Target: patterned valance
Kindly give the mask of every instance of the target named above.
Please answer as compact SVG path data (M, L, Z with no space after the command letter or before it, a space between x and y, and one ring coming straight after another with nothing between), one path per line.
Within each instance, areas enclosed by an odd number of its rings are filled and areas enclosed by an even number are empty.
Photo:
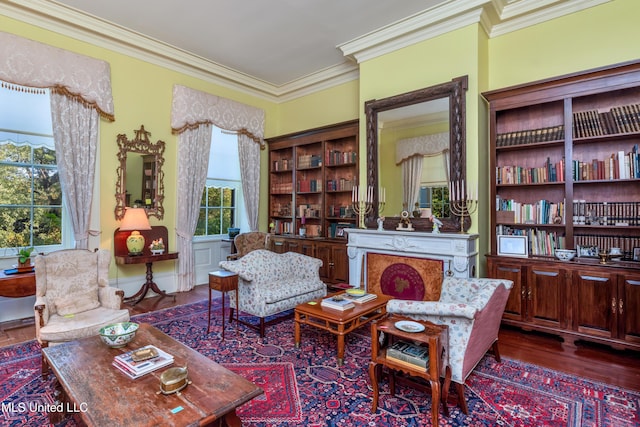
M6 32L0 32L0 80L10 83L39 88L49 88L53 91L75 98L98 111L100 115L109 120L114 121L114 107L111 88L109 63L14 35Z
M411 157L416 155L427 156L434 156L449 150L449 132L433 134L398 140L396 144L396 164L399 164Z
M204 123L209 123L226 130L237 132L246 136L263 145L265 112L261 109L180 85L174 85L173 95L171 124L173 133L178 134Z

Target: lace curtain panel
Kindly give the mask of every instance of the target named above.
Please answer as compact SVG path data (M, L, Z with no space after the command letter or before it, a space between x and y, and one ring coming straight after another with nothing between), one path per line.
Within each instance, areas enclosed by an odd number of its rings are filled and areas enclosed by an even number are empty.
M195 258L193 254L193 247L192 240L197 223L200 204L207 175L209 154L212 134L212 128L210 124L203 124L196 128L186 130L179 135L178 158L177 224L176 228L177 240L177 250L181 254L178 264L178 279L177 288L178 292L188 291L195 286Z
M174 133L179 134L178 163L178 188L177 235L178 247L181 257L178 267L178 292L189 291L195 284L195 272L192 240L198 217L198 211L207 174L211 134L210 123L222 129L238 133L238 146L244 198L249 225L252 232L258 229L258 220L260 165L260 148L263 143L264 129L264 110L179 85L174 85L171 124Z
M448 168L449 160L449 132L414 137L412 138L401 139L396 142L396 164L401 165L403 181L403 202L409 210L413 209L415 203L418 199L422 178L423 158L432 156L443 155L444 167L447 182L448 182L449 172Z
M99 113L93 108L88 107L83 103L58 93L51 93L51 104L53 131L57 162L62 192L69 210L77 249L87 249L89 234L97 234L89 231L95 169L96 155L98 143L98 135Z

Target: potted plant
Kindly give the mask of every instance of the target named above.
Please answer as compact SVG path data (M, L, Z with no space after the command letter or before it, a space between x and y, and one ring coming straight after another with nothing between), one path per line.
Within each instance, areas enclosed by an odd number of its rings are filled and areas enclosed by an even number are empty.
M18 254L18 267L21 268L30 267L31 265L31 255L35 248L31 247L29 248L23 248L19 249Z

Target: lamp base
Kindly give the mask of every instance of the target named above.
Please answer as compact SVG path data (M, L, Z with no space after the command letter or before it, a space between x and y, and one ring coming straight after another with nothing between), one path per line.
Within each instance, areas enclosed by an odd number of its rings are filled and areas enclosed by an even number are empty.
M142 255L143 249L144 249L145 241L144 237L141 235L139 231L132 231L132 232L126 241L126 245L129 252L129 256L137 256Z

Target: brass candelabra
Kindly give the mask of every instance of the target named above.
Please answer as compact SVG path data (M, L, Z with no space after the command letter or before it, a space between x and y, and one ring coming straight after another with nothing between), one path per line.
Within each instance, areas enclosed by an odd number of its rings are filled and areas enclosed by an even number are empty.
M368 186L365 191L357 186L354 186L352 193L352 206L354 211L358 216L358 228L366 229L365 217L372 212L373 204L373 187ZM378 213L381 214L384 210L386 193L384 188L381 188L379 192Z
M449 187L449 200L450 210L452 214L460 218L460 232L464 234L464 218L467 217L476 212L478 205L478 189L476 184L475 193L474 193L473 188L466 187L463 179L462 181L450 182Z

